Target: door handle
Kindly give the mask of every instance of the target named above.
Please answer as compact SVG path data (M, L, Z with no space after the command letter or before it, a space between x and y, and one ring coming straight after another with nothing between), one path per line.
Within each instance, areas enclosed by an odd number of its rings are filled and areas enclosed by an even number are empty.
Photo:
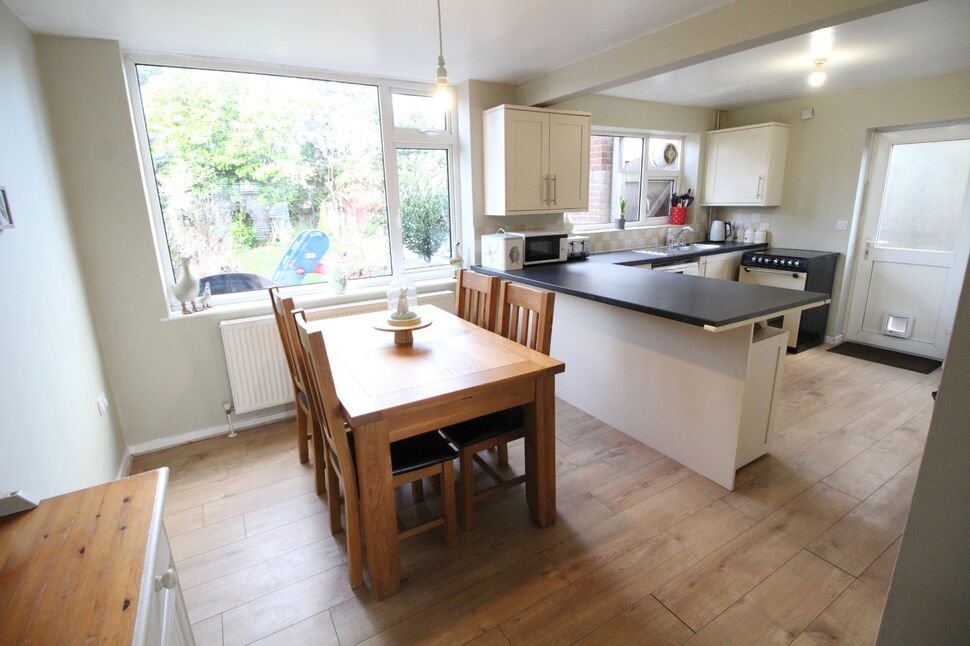
M888 241L873 239L869 239L865 241L864 259L868 259L871 248L875 245L880 244L887 244Z
M554 206L556 204L557 192L557 175L553 174L551 177L553 190L551 202Z
M759 175L757 190L757 196L756 194L757 199L761 199L763 197L762 188L762 184L765 178L763 174Z
M542 201L549 205L550 199L550 176L547 174L544 178L544 185L545 193Z

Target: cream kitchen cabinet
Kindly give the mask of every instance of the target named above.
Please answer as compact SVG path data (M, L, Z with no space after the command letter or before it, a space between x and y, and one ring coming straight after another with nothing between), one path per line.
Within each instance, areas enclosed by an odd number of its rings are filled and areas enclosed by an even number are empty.
M485 214L495 216L587 210L588 206L590 138L591 117L589 113L560 111L529 107L500 105L483 113Z
M737 281L743 253L743 251L735 251L733 252L717 254L699 257L699 261L700 265L699 274L705 277L726 280Z
M789 138L789 125L778 123L767 123L707 132L707 156L704 204L712 206L778 206L781 202L782 190Z

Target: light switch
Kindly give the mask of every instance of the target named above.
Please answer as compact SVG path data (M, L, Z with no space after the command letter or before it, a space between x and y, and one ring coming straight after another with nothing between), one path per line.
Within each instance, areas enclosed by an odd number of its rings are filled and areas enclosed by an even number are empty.
M846 220L840 220L836 221L836 230L842 231L846 231L848 228L848 221Z
M108 401L105 393L103 391L97 399L97 404L100 417L104 417L107 412L108 405Z

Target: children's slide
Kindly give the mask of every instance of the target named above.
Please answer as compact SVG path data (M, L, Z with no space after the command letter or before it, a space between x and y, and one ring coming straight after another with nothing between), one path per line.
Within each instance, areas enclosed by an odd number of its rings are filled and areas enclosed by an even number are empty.
M330 245L328 236L320 230L305 230L296 236L282 257L272 277L274 283L286 286L301 284L308 273L323 274L322 260Z

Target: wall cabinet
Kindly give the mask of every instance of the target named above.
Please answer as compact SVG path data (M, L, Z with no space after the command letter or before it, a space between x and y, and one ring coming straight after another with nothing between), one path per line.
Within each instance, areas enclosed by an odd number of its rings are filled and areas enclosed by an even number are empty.
M495 216L587 210L589 201L589 157L591 117L589 113L559 111L528 107L501 105L483 113L485 215Z
M737 281L743 253L743 251L737 251L733 252L699 257L700 267L700 275L705 277L726 280Z
M789 126L779 123L768 123L707 132L707 156L704 203L713 206L778 206L781 202L782 190L789 138Z

